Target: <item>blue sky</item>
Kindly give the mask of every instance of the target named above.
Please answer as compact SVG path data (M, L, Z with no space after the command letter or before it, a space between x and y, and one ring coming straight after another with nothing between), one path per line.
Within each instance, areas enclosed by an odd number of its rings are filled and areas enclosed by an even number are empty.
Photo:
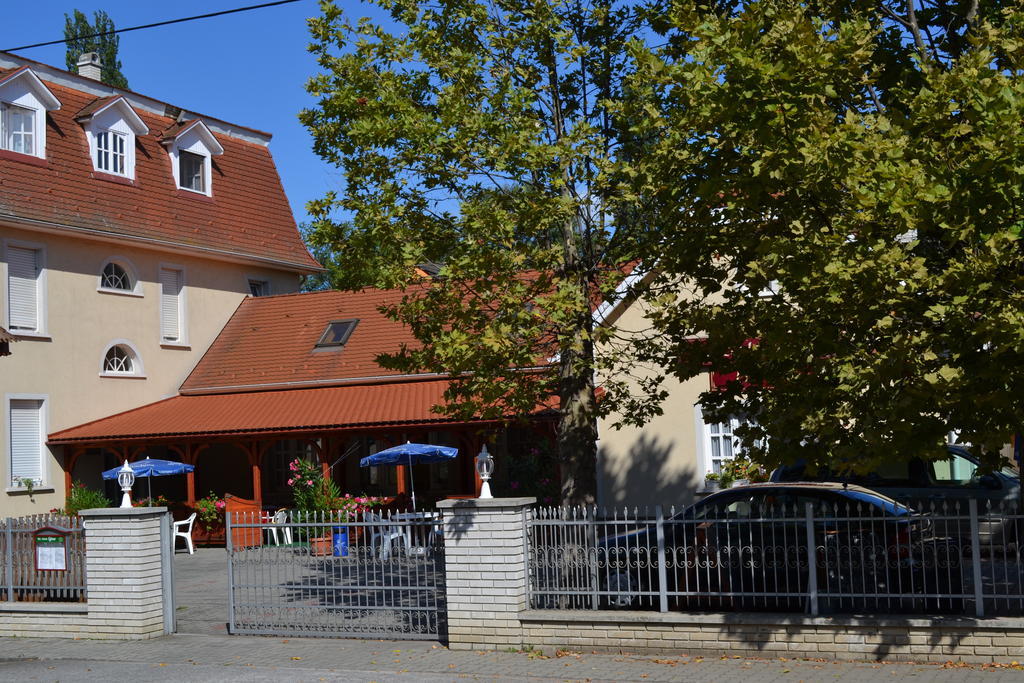
M297 3L121 34L119 58L132 90L190 110L273 134L270 147L297 221L307 220L305 203L344 183L338 171L320 160L312 151L310 135L296 118L299 111L315 103L303 88L307 78L317 71L315 60L305 49L309 41L305 19L319 13L316 0L301 0ZM91 18L96 9L106 10L118 29L256 4L264 0L181 0L175 3L157 3L128 0L85 1L41 0L10 4L0 25L0 50L63 38L64 15L78 9ZM20 51L15 54L63 68L66 55L63 44ZM350 13L359 15L373 11L366 4L354 2L349 5Z

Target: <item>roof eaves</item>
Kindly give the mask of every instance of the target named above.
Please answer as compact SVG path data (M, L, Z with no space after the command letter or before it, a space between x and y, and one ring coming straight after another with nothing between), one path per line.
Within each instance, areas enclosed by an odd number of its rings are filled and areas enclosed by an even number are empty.
M10 214L0 214L0 220L46 231L61 232L73 232L103 240L140 242L161 248L170 248L187 251L208 257L225 257L241 261L306 273L324 272L326 269L322 266L306 251L308 260L301 262L264 257L251 253L232 251L186 243L140 236L131 234L100 230L28 218Z

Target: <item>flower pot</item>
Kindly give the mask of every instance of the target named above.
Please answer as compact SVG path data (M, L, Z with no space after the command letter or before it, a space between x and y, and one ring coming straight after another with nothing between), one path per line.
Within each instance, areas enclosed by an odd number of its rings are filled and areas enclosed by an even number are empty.
M711 492L720 490L719 482L716 480L705 480L705 490Z
M310 538L310 553L315 556L328 556L332 554L332 537L328 536Z

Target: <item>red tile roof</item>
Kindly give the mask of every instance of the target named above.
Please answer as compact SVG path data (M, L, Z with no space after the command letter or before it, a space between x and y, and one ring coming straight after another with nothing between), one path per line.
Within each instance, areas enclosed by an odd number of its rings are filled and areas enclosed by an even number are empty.
M377 312L378 305L398 301L399 291L367 290L353 293L335 291L245 298L182 387L178 396L49 435L51 445L119 441L280 434L403 425L465 422L436 413L432 407L442 405L449 380L432 375L399 375L378 366L374 359L380 352L397 350L402 343L416 343L408 329ZM343 349L324 349L315 347L330 320L360 320ZM555 397L537 408L537 414L549 414L558 404Z
M381 304L398 302L402 294L396 291L369 289L359 292L329 291L244 299L180 389L183 394L252 390L279 389L303 384L321 386L388 376L397 379L398 372L381 368L374 360L379 353L397 351L402 343L415 344L415 340L408 328L387 318L377 310ZM317 348L317 344L330 321L358 319L358 323L343 348Z
M119 440L146 440L229 435L236 436L325 430L349 428L453 421L432 411L431 407L442 402L443 393L449 383L445 380L363 385L193 396L178 396L99 420L51 434L49 440L52 445Z
M46 164L19 160L11 153L0 158L0 221L6 218L83 229L109 236L125 236L249 258L305 272L320 269L302 242L273 161L266 145L225 134L215 134L225 151L213 159L212 198L177 190L168 153L154 134L176 125L175 119L134 108L152 134L137 138L135 183L110 182L95 176L84 130L74 117L96 105L97 96L48 81L36 72L61 103L61 109L49 113ZM0 80L19 70L0 70Z

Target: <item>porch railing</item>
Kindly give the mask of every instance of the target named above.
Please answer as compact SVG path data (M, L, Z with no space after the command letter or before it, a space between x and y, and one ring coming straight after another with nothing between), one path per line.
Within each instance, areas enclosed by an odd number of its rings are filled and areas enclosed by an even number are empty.
M0 561L2 565L2 599L8 601L35 602L85 602L87 595L85 564L85 538L81 518L54 514L42 514L4 520L0 529ZM63 533L64 541L55 548L49 548L39 555L35 534L41 528L51 528ZM64 564L64 569L40 569L39 558L53 557L61 551L63 545L63 560L55 564ZM43 566L48 566L44 558Z
M601 511L595 508L538 508L528 531L530 605L536 609L642 609L664 611L773 611L824 614L852 613L907 614L1020 615L1024 605L1024 565L1021 561L1022 515L1016 507L1002 508L965 500L958 502L924 501L911 505L912 512L886 511L868 504L823 504L807 501L761 505L733 505L706 508L694 514L671 509Z

